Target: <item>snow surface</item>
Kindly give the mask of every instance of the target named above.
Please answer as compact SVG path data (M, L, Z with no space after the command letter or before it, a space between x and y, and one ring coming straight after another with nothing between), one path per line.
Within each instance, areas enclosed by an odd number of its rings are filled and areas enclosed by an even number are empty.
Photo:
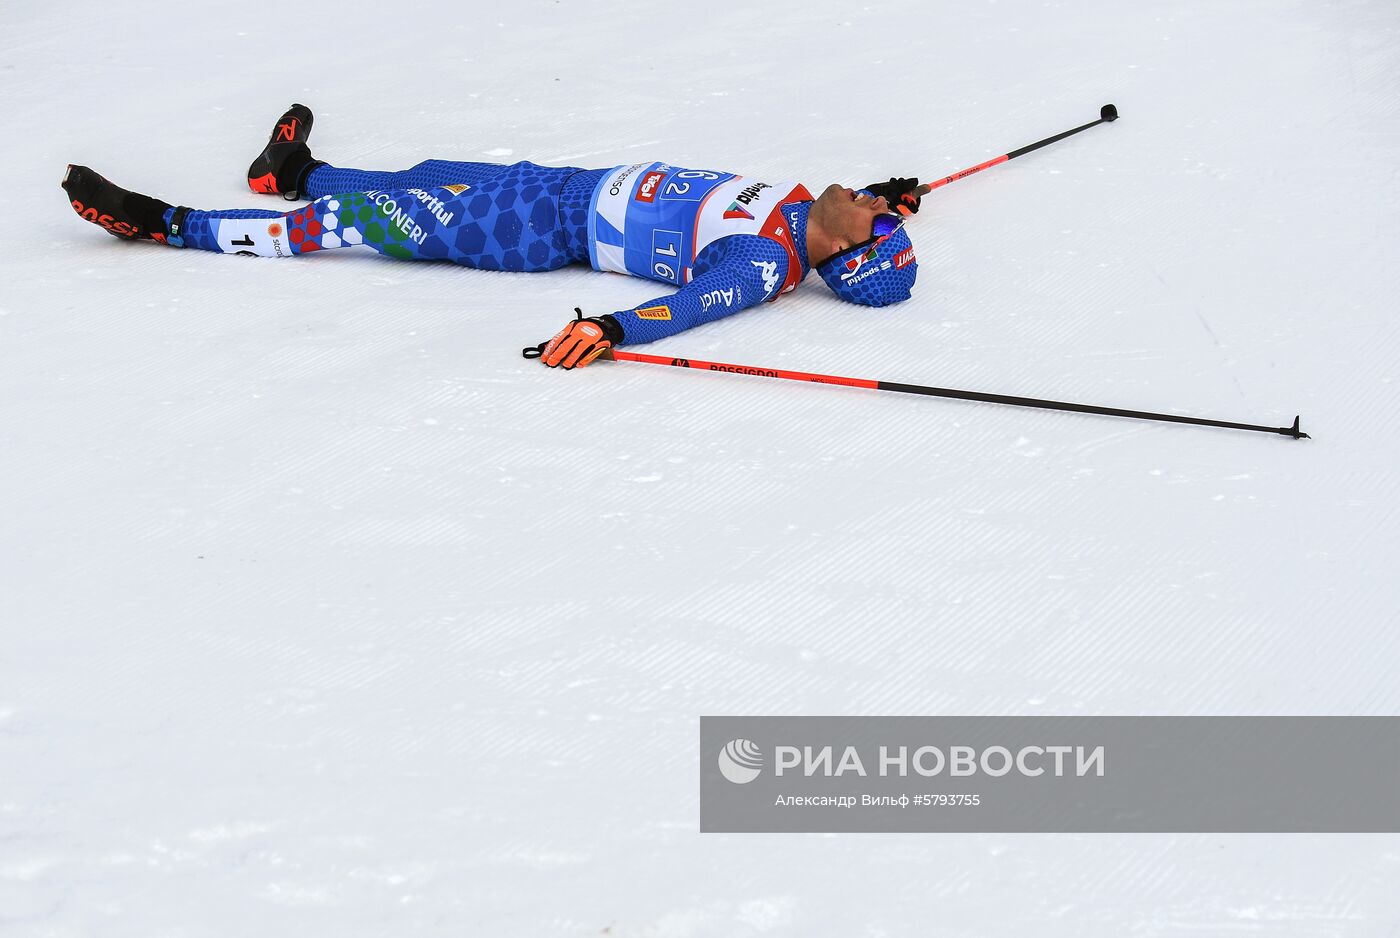
M619 3L187 5L14 2L0 8L6 226L0 245L0 934L7 936L1026 936L1147 935L1394 936L1400 928L1400 840L1393 836L700 836L696 830L699 714L1393 714L1398 712L1397 157L1400 153L1400 7L1394 0L1040 3L681 5ZM399 262L351 250L284 263L119 243L73 217L58 186L65 162L85 162L123 184L199 208L276 205L245 190L243 171L291 100L316 109L315 153L343 164L394 169L431 157L607 166L651 157L819 184L949 173L1120 107L1123 119L937 192L912 228L922 267L914 302L875 312L839 304L814 277L793 297L651 346L663 353L1285 425L1299 412L1312 442L615 363L555 373L518 357L581 307L596 314L654 296L654 285L577 268L532 277Z

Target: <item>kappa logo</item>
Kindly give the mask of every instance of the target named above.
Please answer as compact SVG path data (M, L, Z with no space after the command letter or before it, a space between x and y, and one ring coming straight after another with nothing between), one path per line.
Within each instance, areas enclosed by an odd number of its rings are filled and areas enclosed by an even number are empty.
M914 249L911 247L897 255L894 262L895 269L903 269L916 260Z
M639 185L635 200L639 202L651 203L655 200L659 186L666 174L658 171L654 171L646 174Z
M726 210L723 215L724 219L729 220L736 219L753 220L755 217L735 200Z
M635 312L638 318L646 320L657 321L668 321L672 318L670 308L665 305L651 306L653 307L639 308Z
M767 296L772 294L778 283L777 264L771 261L770 262L752 261L751 263L759 269L764 282L764 295Z

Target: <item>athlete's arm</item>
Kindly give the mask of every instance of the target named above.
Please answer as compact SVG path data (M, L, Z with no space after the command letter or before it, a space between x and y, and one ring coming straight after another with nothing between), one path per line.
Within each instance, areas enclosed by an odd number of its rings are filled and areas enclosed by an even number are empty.
M620 327L623 338L616 345L651 342L730 315L777 296L786 278L789 261L786 251L776 242L758 235L731 235L709 245L696 260L693 279L674 294L653 299L603 318L612 320Z

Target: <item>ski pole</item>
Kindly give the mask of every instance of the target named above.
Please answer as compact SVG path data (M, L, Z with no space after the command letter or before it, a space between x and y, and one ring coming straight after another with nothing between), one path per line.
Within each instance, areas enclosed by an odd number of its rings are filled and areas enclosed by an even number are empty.
M1310 436L1300 430L1300 418L1296 416L1291 427L1273 427L1182 416L980 392L941 388L860 378L854 378L777 369L644 354L612 348L604 351L600 357L617 361L665 365L887 391L893 391L956 399L1092 414L1272 433L1297 439L1306 439Z
M915 194L920 197L935 189L996 165L1000 164L1073 135L1102 123L1115 121L1119 116L1115 105L1110 103L1102 106L1099 119L1020 148L974 166L959 171L949 176L920 186L915 190ZM900 205L898 209L907 216L912 213L904 206Z

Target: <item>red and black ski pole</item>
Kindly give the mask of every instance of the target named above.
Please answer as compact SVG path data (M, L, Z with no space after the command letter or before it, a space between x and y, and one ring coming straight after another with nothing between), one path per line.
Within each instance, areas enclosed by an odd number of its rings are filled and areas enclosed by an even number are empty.
M1099 119L1033 143L979 164L959 171L949 176L919 186L914 192L920 197L935 189L1028 153L1103 123L1115 121L1119 116L1115 105L1110 103L1102 106ZM911 214L909 210L903 206L895 206L905 215Z
M861 388L919 394L947 398L1101 415L1272 433L1297 439L1311 438L1300 430L1300 418L1296 416L1291 427L1274 427L1183 416L997 394L925 386L861 378L854 378L777 369L644 354L614 348L604 351L600 357L617 361L655 364Z

